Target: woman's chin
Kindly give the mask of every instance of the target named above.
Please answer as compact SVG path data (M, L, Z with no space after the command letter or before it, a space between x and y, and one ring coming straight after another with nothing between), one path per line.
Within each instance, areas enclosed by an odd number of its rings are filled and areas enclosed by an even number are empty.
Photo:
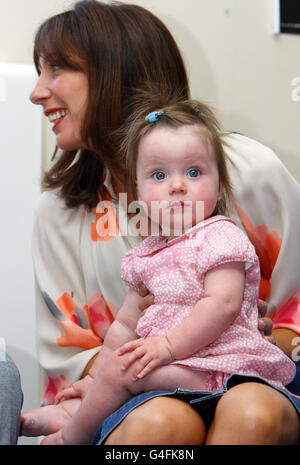
M58 134L56 137L56 143L59 149L63 150L64 151L76 151L80 149L83 144L80 142L73 139L63 137L62 135Z

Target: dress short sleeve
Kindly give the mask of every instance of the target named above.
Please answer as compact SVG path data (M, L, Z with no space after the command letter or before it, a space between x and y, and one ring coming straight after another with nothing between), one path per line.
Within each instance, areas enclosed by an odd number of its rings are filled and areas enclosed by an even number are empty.
M138 262L138 258L136 255L135 249L131 249L123 257L121 263L121 277L125 284L137 291L142 284L142 281L138 273L137 269L138 265L137 260Z
M202 243L203 261L204 266L208 270L226 263L233 262L245 262L246 266L246 269L258 264L258 259L253 246L243 231L239 228L229 219L219 219L205 227Z

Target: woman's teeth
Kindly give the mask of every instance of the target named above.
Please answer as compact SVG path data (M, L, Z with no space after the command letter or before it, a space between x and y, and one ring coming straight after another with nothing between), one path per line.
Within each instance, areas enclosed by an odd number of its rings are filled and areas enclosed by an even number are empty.
M67 114L67 111L65 110L61 110L50 114L48 117L50 122L53 123L54 123L63 117Z

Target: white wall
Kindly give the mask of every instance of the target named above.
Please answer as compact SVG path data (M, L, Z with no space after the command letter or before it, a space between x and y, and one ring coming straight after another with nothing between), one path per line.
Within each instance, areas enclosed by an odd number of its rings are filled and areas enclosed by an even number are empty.
M286 35L273 36L273 0L129 0L132 2L148 8L160 17L170 28L182 49L191 78L193 96L204 99L215 107L225 128L242 132L272 147L297 179L300 180L299 143L300 101L292 101L292 80L300 75L300 36ZM68 0L0 0L0 62L31 63L31 56L33 35L40 22L51 14L62 11L75 2ZM44 155L46 165L53 150L54 140L49 128L45 122Z
M40 108L31 105L27 96L36 79L34 66L26 64L0 64L0 154L1 160L0 183L1 233L0 252L0 297L1 301L0 320L0 337L5 343L6 349L15 362L20 372L24 396L23 411L36 407L39 402L39 368L36 352L34 278L31 254L31 243L34 209L35 204L40 194L40 184L42 141L42 113ZM35 439L21 439L22 444L35 443Z
M300 75L300 36L282 35L276 37L273 33L273 0L137 0L134 2L150 9L166 22L176 38L183 52L191 80L193 96L205 100L215 107L225 129L242 132L272 147L299 181L300 177L300 138L299 134L300 112L300 102L294 102L291 97L293 88L291 84L292 79Z

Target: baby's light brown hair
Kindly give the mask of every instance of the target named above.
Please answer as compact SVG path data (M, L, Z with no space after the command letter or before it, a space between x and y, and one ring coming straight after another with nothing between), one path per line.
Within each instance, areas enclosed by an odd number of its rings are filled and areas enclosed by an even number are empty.
M185 100L159 108L153 111L147 104L147 108L141 108L139 112L134 115L128 127L122 148L125 155L130 181L130 185L134 198L137 199L136 179L139 145L141 139L156 128L161 127L165 127L176 128L184 125L199 126L206 129L207 135L213 147L216 158L219 176L219 180L223 187L222 199L218 201L212 216L219 214L226 215L228 210L228 203L232 198L232 190L226 163L226 156L222 142L222 134L219 123L210 107L200 101L194 100Z

